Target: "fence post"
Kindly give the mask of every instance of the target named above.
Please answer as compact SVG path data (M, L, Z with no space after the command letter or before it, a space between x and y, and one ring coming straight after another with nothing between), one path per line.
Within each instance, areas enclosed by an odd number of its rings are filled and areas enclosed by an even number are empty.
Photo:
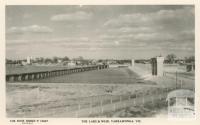
M65 111L68 112L68 107L66 107Z
M79 111L81 107L79 103L78 105L78 109Z
M36 117L41 117L40 114L40 110L38 110L37 114L38 116ZM54 113L54 109L53 112ZM53 114L53 115L54 115L55 114Z
M53 116L55 116L55 107L53 110ZM39 112L40 114L40 111Z
M134 104L137 105L137 101L136 103L137 99L137 93L135 93L135 95Z
M76 117L78 118L78 114L80 110L81 107L79 103L78 105L78 109L76 113Z
M113 103L112 96L111 97L110 103L112 104Z
M151 96L152 104L154 104L154 100L153 95Z
M102 107L103 103L101 99L101 112L103 115L103 105Z
M92 102L90 102L90 108L89 115L93 114L92 113Z
M77 119L78 117L78 111L77 109L75 116Z
M126 108L126 102L122 103L124 104L124 108Z
M144 95L144 94L142 94L142 101L143 107L145 102Z
M177 74L177 70L176 73L176 90L177 88L177 79L178 81Z
M131 95L129 95L128 98L128 104L127 102L128 106L132 105L130 101L131 99Z
M183 87L183 80L181 78L181 90Z
M134 100L137 98L133 99L133 103L135 107L136 104L136 101Z
M114 111L116 111L116 104L114 104Z
M161 100L162 99L161 95L162 93L159 94L159 99Z

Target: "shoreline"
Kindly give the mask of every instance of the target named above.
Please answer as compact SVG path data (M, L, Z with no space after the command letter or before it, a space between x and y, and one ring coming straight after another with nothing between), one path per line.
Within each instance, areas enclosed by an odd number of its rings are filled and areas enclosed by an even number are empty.
M148 64L140 64L142 65L138 64L136 64L133 66L128 67L132 72L136 73L139 77L140 78L146 80L152 80L153 77L151 73L150 68ZM140 66L144 65L143 68Z

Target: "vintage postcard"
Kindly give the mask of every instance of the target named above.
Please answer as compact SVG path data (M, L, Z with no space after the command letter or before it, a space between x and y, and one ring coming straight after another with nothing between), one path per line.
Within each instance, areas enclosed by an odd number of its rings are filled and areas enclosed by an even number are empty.
M198 11L196 11L199 7L196 1L182 1L163 3L161 1L143 2L117 1L108 2L93 1L77 2L69 1L47 2L32 1L27 2L9 1L5 0L1 6L2 23L4 28L2 28L3 39L1 45L1 55L2 59L1 64L1 76L3 97L1 118L4 124L31 124L35 125L40 124L79 124L83 125L96 124L127 124L165 124L194 124L199 121L198 114L198 71L198 42L197 21L199 17Z

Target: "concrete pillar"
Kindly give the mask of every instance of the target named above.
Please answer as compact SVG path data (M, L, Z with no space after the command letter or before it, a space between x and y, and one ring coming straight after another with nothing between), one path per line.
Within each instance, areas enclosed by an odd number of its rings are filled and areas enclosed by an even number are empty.
M40 79L43 79L43 73L39 73L40 77Z
M22 74L21 77L21 81L25 81L26 79L26 75Z
M35 79L35 75L33 74L31 74L31 80L34 80Z
M135 61L133 58L131 61L131 66L134 67Z
M54 76L54 72L52 70L50 73L50 77Z
M27 59L27 64L31 64L31 57L28 56Z
M31 74L27 74L28 76L28 80L32 80L32 75Z
M40 79L40 74L38 73L37 72L36 76L37 74L36 79Z
M46 72L43 73L43 78L46 78Z
M17 79L19 80L17 81L21 81L21 75L19 75Z
M25 80L29 80L29 75L27 74L25 74Z
M155 57L157 58L152 58L152 75L157 76L163 76L163 67L164 57Z
M9 80L13 82L16 81L16 76L14 74L13 77L12 75L10 79L12 80Z
M7 74L6 76L6 81L9 81L9 77L10 78Z
M14 75L10 77L10 81L14 82L15 80L15 76Z

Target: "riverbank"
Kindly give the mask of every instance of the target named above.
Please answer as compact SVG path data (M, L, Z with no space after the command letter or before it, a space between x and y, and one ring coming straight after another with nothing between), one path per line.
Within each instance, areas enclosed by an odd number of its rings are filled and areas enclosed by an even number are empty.
M132 97L136 95L141 96L148 95L155 92L160 93L167 89L175 88L175 80L168 77L152 77L151 81L146 79L150 77L140 77L145 76L150 73L147 66L143 66L141 65L131 70L130 68L113 68L87 72L68 75L65 75L61 77L57 77L50 79L46 79L46 82L42 81L35 83L26 82L22 83L6 83L6 109L8 117L51 117L58 116L60 112L64 113L58 117L67 117L65 114L68 110L72 110L76 111L79 107L77 106L81 104L81 108L88 108L85 106L90 106L91 101L94 106L99 105L101 100L106 103L109 102L111 97L115 97L119 100L119 96L128 97L128 95ZM151 112L157 111L157 113L149 114L145 110L141 109L140 113L142 117L148 117L151 115L155 115L151 117L155 117L158 112L161 116L160 110L163 110L164 106L156 109L152 109ZM135 108L131 108L131 111L127 111L130 109L129 108L125 109L118 110L123 114L118 117L124 117L123 112L130 112L134 112ZM113 117L118 116L114 115L119 111L113 112ZM65 82L60 81L60 83L58 83L59 78ZM136 117L136 114L133 114L132 117ZM58 82L51 81L53 80ZM151 108L147 110L149 111ZM54 113L53 115L50 113ZM142 115L146 113L146 115Z

